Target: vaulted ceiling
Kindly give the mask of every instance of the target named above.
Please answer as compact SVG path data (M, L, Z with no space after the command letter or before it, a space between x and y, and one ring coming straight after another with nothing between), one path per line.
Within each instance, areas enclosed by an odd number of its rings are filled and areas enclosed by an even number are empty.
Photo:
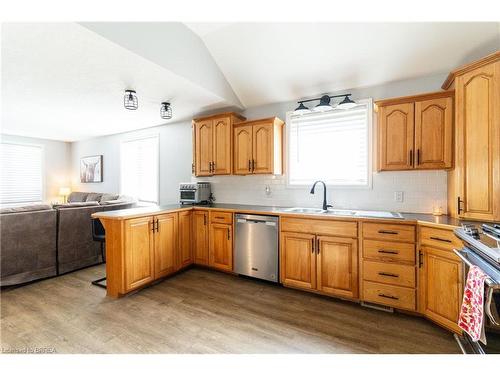
M442 73L500 48L500 23L195 23L4 23L2 31L2 133L71 141L143 128L188 119L197 114L213 110L232 108L236 110L268 103L288 101L329 92ZM123 91L128 88L135 89L139 97L139 111L128 111L123 108ZM159 108L161 101L172 101L175 116L168 122L159 117Z

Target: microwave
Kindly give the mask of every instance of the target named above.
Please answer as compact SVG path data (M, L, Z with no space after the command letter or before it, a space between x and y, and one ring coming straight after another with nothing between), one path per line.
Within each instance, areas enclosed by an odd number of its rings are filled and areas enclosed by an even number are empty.
M197 182L193 183L181 183L179 187L179 200L181 204L198 204L209 203L211 196L211 187L209 182Z

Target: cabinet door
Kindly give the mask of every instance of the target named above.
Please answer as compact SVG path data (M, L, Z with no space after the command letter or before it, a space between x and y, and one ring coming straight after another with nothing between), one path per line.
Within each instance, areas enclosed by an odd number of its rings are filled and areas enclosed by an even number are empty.
M234 174L241 175L246 175L252 173L251 163L253 158L252 153L252 125L246 126L240 126L234 128Z
M352 298L357 298L358 294L358 258L357 239L336 237L318 236L316 245L317 257L317 289L321 291L329 294Z
M155 266L155 279L166 276L174 272L177 268L178 248L177 244L178 222L178 214L176 213L159 215L154 217L156 227L156 231L154 232Z
M281 255L280 278L283 285L288 286L296 287L304 289L316 289L316 265L315 242L315 235L303 233L282 232L281 237Z
M213 156L212 160L214 163L213 168L213 174L217 175L226 174L231 174L232 165L231 144L232 138L230 117L225 117L219 119L213 120Z
M196 209L193 213L193 255L195 264L208 265L209 244L208 241L208 211L196 211Z
M452 165L452 141L453 119L453 99L450 97L427 100L415 103L415 150L416 154L415 165L416 169L429 169L450 168Z
M462 265L460 260L455 254L448 250L441 250L430 247L422 246L421 251L420 286L419 285L420 297L420 311L425 314L428 318L449 329L456 332L461 332L457 324L462 298L463 285L462 284Z
M265 124L259 124L253 125L253 173L258 174L269 174L273 173L274 158L273 147L273 141L274 137L273 132L273 123L267 123Z
M212 120L203 120L205 121L195 122L195 164L196 176L208 176L212 175L211 166L213 159L213 125Z
M193 259L192 244L191 240L193 228L192 221L193 223L193 216L191 211L187 211L183 212L179 212L179 232L178 236L179 240L179 268L183 268L193 263Z
M500 106L500 62L484 66L456 78L456 102L457 148L458 152L457 163L459 170L458 186L463 211L458 214L465 218L484 220L500 220Z
M232 271L233 267L232 258L232 225L226 224L212 223L210 226L210 235L209 266L223 270Z
M143 218L129 219L125 221L125 244L124 248L125 272L125 292L129 291L153 281L154 275L154 262L153 217L145 217Z
M404 103L404 104L385 106L380 107L378 115L379 131L379 170L400 170L413 169L413 163L414 157L413 153L414 133L414 103Z

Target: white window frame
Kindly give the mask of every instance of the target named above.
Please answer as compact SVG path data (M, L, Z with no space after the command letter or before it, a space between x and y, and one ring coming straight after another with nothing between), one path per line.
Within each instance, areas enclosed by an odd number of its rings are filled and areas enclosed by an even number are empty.
M138 202L151 203L159 205L160 201L160 180L161 176L160 175L161 167L160 163L161 161L160 136L159 132L154 134L138 137L123 139L120 143L120 164L119 169L120 167L119 180L120 180L119 184L120 194L124 193L123 192L122 179L122 159L123 161L122 152L122 144L129 142L138 141L151 138L156 138L158 149L158 169L157 173L158 177L158 187L157 192L156 201L148 201L140 200L138 196L133 198L137 198Z
M36 143L25 142L5 141L0 141L1 144L8 144L13 145L24 146L37 147L41 149L41 200L39 201L22 202L2 203L0 201L0 205L4 207L12 206L16 206L28 204L33 203L42 203L47 199L46 195L47 191L46 186L46 154L45 145ZM3 174L3 172L0 172L0 178Z
M327 188L335 190L371 190L373 186L372 184L373 180L373 98L367 98L356 100L356 103L367 105L367 115L368 119L367 130L368 131L367 138L367 161L368 165L367 173L368 173L366 185L339 185L327 183ZM286 153L285 162L286 186L287 189L299 189L310 188L312 184L290 184L290 154L289 150L291 126L289 126L294 111L286 111L285 140L284 148Z

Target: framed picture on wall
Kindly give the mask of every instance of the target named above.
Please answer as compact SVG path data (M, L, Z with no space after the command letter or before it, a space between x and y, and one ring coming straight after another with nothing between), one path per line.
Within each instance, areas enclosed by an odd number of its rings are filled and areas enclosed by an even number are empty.
M80 177L81 183L96 183L103 182L103 155L98 155L96 156L92 156L82 157L80 161Z

